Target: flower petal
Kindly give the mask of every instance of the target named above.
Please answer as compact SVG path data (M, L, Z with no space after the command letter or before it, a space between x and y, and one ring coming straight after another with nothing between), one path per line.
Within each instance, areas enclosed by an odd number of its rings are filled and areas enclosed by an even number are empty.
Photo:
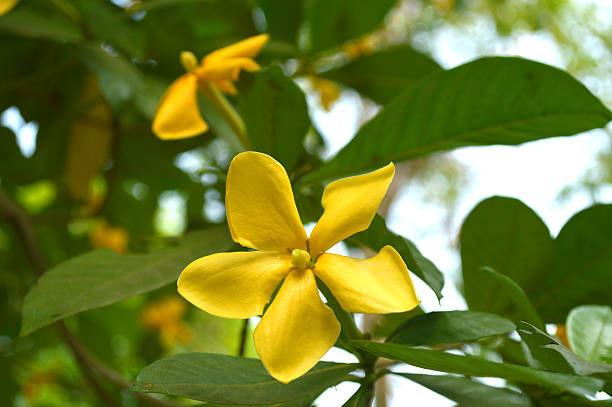
M218 88L223 92L232 95L236 95L238 91L237 90L233 83L229 80L222 80L220 81L216 81L215 83Z
M208 126L202 119L198 105L197 98L198 85L196 76L191 74L184 74L174 81L166 91L159 102L155 115L152 128L154 133L161 139L181 139L195 136L208 130Z
M318 259L314 268L314 273L327 285L342 307L349 312L372 313L391 313L408 311L416 307L419 303L407 267L397 251L390 246L384 246L377 255L369 259L364 260L327 253L322 254Z
M236 242L244 246L260 250L283 251L290 249L306 249L306 242L307 238L295 204L290 182L282 165L266 154L255 152L244 152L235 156L231 163L228 171L226 187L226 210L228 223L232 237Z
M277 286L290 270L290 255L286 253L256 252L236 252L232 253L219 253L207 256L194 261L185 268L178 279L178 292L186 299L199 308L211 314L228 318L247 318L261 314Z
M223 59L208 61L196 70L195 73L201 80L217 81L230 80L236 81L242 69L249 71L256 71L260 69L260 67L253 59L247 58L232 58L228 59Z
M253 58L258 55L269 39L269 34L260 34L219 49L210 53L203 58L202 63L206 61L230 58L235 58L239 57L244 58Z
M305 270L294 270L287 276L278 293L254 332L254 341L256 349L264 365L270 374L279 381L287 383L303 375L314 366L317 362L334 344L340 332L340 325L334 315L332 310L321 301L313 273L309 268Z
M309 239L311 256L315 257L335 244L352 235L368 228L386 192L394 174L394 164L390 164L378 170L366 174L340 179L329 184L325 189L322 199L322 204L324 212L312 232Z

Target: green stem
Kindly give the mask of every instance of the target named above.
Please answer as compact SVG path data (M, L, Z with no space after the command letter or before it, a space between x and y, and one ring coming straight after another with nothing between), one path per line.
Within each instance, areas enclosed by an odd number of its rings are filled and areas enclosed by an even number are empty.
M335 315L342 327L342 331L349 340L356 340L363 339L363 335L356 325L352 316L342 308L331 292L328 287L319 280L317 279L318 287L326 298L328 304L333 311Z
M236 135L243 149L248 150L252 148L248 139L245 125L241 117L213 82L209 81L200 82L200 89L204 95L211 103L214 107L222 116Z

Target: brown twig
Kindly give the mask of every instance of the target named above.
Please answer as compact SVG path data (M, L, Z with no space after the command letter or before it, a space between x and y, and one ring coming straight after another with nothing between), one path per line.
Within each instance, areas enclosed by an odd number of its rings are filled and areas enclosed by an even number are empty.
M127 389L131 386L130 382L124 379L116 372L105 365L85 348L72 333L68 330L63 321L58 321L56 325L64 339L71 349L85 376L101 399L108 404L111 399L104 391L96 379L91 373L95 372L101 377L121 390ZM41 251L36 238L33 224L29 215L10 199L4 191L0 188L0 216L13 226L20 238L35 272L39 276L45 273L46 269ZM134 392L133 394L142 402L155 407L181 407L181 404L156 398L144 393Z

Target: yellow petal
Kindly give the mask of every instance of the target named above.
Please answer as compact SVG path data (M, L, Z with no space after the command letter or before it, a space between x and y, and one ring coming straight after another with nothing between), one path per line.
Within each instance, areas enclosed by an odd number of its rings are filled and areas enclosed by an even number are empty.
M405 263L395 249L390 246L384 246L377 255L369 259L364 260L327 253L322 254L318 259L314 268L314 273L327 285L342 307L349 312L372 313L391 313L408 311L416 307L419 302Z
M200 134L208 130L208 126L203 120L200 114L197 99L197 92L198 88L197 77L192 74L185 74L174 81L166 91L159 102L153 123L153 131L159 138L167 140L192 137Z
M378 170L362 175L342 179L332 182L326 187L322 199L322 204L324 212L310 235L310 251L314 258L335 244L352 235L368 228L386 192L394 174L394 164L390 164Z
M232 58L228 59L224 59L209 61L206 62L194 72L202 80L218 81L227 80L231 80L236 81L241 70L256 71L260 69L260 67L253 59L247 58Z
M194 261L185 268L178 279L178 292L186 299L199 308L211 314L228 318L246 318L261 314L265 306L269 301L272 294L280 282L290 270L290 255L286 253L256 252L235 252L233 253L219 253L207 256Z
M0 0L0 16L1 16L7 13L15 7L15 5L20 1L18 0Z
M266 154L255 152L244 152L235 156L231 163L228 171L226 187L226 209L228 223L232 237L236 242L244 246L261 250L282 251L296 249L306 249L306 242L307 238L295 204L290 182L282 165Z
M216 81L215 83L218 88L223 92L231 95L235 95L237 94L237 90L233 83L229 80L222 80L220 81Z
M269 34L261 34L249 38L223 48L217 50L210 53L203 58L202 63L212 60L231 58L253 58L258 55L269 39Z
M303 375L314 366L317 362L333 345L337 339L340 332L340 325L334 315L332 310L321 301L313 273L309 268L305 270L294 270L287 276L274 300L264 315L254 333L254 343L257 351L264 365L270 374L279 381L287 383Z

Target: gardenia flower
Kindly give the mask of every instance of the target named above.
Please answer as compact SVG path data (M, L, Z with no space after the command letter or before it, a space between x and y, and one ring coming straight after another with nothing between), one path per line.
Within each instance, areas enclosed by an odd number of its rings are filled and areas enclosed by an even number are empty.
M322 199L324 212L308 238L296 208L289 178L282 165L268 155L255 152L246 152L237 155L231 162L227 176L226 205L228 225L234 241L255 251L213 254L196 260L187 266L178 279L178 292L194 305L214 315L230 318L247 318L261 314L279 283L283 283L254 332L255 348L268 372L279 381L287 383L306 373L336 342L341 328L332 311L320 298L315 275L329 288L345 311L364 313L387 313L409 311L419 303L406 266L399 254L390 246L384 246L376 256L363 260L324 252L333 245L354 234L368 228L394 174L394 164L366 174L338 180L326 186Z
M212 52L204 57L199 64L192 52L181 52L181 63L188 72L174 81L166 91L159 102L153 123L153 131L160 139L179 139L192 137L207 131L209 127L201 117L197 99L198 87L207 82L213 83L223 92L234 95L238 92L232 82L237 80L242 69L249 71L256 71L261 68L253 59L258 54L269 39L268 34L261 34Z

